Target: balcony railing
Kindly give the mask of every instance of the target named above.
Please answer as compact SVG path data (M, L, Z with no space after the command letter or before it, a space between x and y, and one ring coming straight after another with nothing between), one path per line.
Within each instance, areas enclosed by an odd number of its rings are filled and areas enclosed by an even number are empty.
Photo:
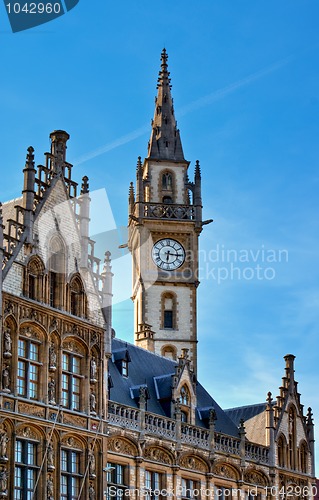
M159 436L176 442L178 436L176 420L168 418L147 412L144 413L144 422L141 421L142 411L110 401L109 404L108 423L114 426L134 430L138 432L144 431L147 435ZM181 443L191 445L206 450L210 450L210 430L188 424L181 422L180 439ZM241 439L216 432L215 431L214 438L215 443L214 450L223 453L241 456ZM265 464L269 464L269 448L253 443L245 442L245 458L249 461L257 462Z
M151 203L143 203L143 216L146 218L167 219L178 220L195 220L195 210L194 206L188 205L173 204Z

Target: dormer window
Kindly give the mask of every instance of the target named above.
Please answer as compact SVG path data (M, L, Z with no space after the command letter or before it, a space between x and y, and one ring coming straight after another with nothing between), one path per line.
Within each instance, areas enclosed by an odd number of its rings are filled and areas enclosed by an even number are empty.
M128 362L125 358L123 361L122 359L122 374L124 377L128 377Z
M183 385L180 392L180 402L182 405L186 405L188 406L190 402L190 398L189 391L186 385Z
M113 351L112 357L115 364L119 371L123 377L128 377L129 373L129 363L131 360L129 353L127 348L123 349L121 349Z

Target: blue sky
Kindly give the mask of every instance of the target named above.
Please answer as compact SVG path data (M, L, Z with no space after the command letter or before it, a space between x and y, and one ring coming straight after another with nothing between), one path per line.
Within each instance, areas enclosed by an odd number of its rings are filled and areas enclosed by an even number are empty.
M211 0L162 2L94 2L82 0L72 11L51 23L17 34L11 33L4 7L0 8L1 78L0 85L1 113L1 178L0 198L2 202L20 195L22 187L22 171L27 146L34 145L37 163L43 163L43 153L49 149L49 133L58 127L70 132L68 159L75 164L74 177L79 180L87 173L91 189L106 189L117 227L127 224L127 197L129 181L134 180L137 155L145 156L153 110L160 53L164 45L168 50L176 115L186 158L191 161L191 174L196 159L200 160L203 179L204 218L214 218L214 223L205 227L201 237L201 282L198 297L199 378L223 407L262 402L270 389L276 397L284 370L283 356L288 353L296 354L296 377L305 407L312 405L319 430L318 376L319 275L318 258L319 236L318 226L319 44L318 20L319 6L317 0L269 2L246 0L236 2ZM133 341L131 302L127 300L115 304L114 323L118 336ZM257 279L254 269L258 263L274 279ZM234 263L234 254L243 255L243 251L250 252L248 262ZM222 251L233 250L227 262L222 258ZM279 260L280 250L286 251L287 259ZM216 272L228 278L218 283ZM276 262L267 262L270 250ZM240 268L231 275L231 265ZM126 281L130 285L129 272Z

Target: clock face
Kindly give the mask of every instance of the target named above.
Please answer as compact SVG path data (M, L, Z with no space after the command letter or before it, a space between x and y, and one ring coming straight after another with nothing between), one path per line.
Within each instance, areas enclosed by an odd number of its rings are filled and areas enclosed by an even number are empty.
M185 251L182 245L177 241L169 238L165 238L158 241L154 244L152 251L152 258L154 262L160 269L167 270L174 270L180 267L184 263L185 259Z

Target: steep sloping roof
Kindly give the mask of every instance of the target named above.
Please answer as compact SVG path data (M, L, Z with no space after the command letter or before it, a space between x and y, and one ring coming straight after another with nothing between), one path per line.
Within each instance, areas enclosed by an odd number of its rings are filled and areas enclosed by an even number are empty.
M109 369L113 384L113 386L110 390L110 400L126 405L138 408L137 398L131 398L136 391L131 391L137 386L147 386L149 398L147 402L147 411L160 415L170 417L168 401L171 399L171 390L172 376L175 372L176 362L116 338L112 339L112 349L115 351L127 350L130 358L128 369L128 377L122 376L118 367L115 362L111 359L109 363ZM238 430L236 426L229 417L209 394L199 382L196 389L197 391L197 400L198 408L196 412L196 425L203 427L208 427L208 423L207 419L201 420L200 415L207 416L207 411L202 413L200 409L208 409L214 407L217 419L215 425L216 431L238 437Z
M266 413L265 411L266 407L266 403L260 403L258 404L250 405L236 408L226 409L225 412L232 420L237 426L239 425L241 420L245 421L246 436L248 440L262 445L266 445Z
M22 197L21 197L9 201L4 203L3 203L2 207L3 217L3 225L5 226L4 231L5 234L8 234L8 220L11 219L16 220L16 211L15 206L21 206L22 204Z

